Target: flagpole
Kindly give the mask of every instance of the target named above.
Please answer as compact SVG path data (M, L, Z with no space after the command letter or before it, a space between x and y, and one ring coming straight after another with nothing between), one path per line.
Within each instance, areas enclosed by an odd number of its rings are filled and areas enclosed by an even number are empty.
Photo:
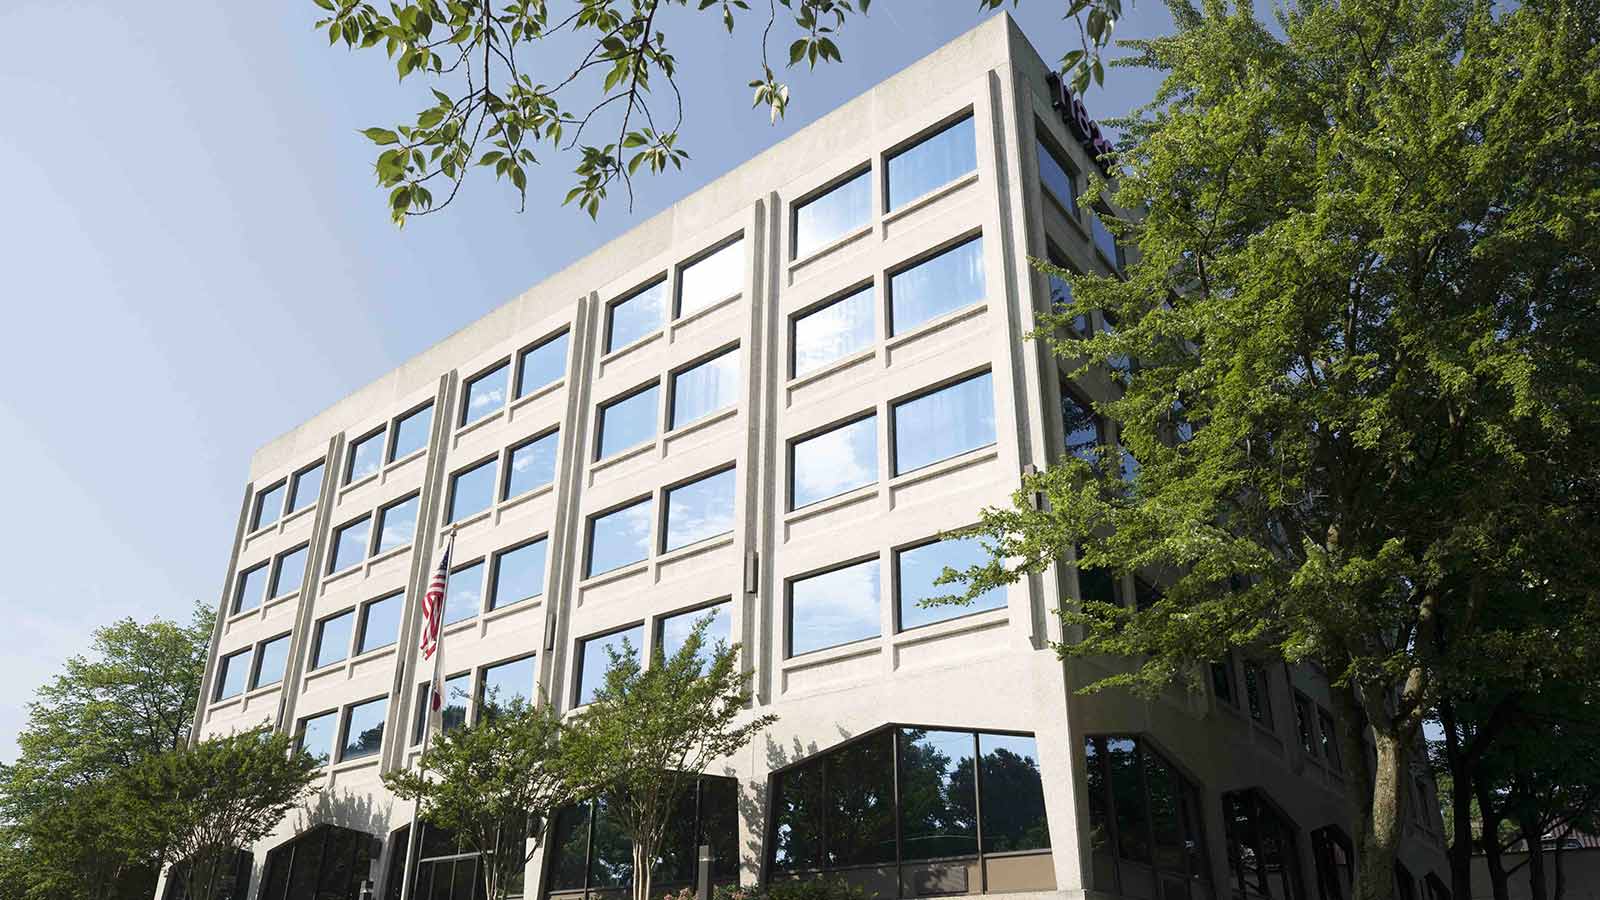
M408 832L405 866L402 872L401 900L410 900L414 892L416 860L420 841L420 813L422 802L420 796L414 803L412 819ZM431 694L438 686L442 691L442 637L444 613L441 607L437 614L440 625L434 637L433 670L429 685L430 696L427 701L432 704ZM433 717L430 711L424 718L419 765L429 749L433 728ZM448 567L458 526L452 523L440 569L443 576L448 579ZM432 623L424 623L424 629ZM441 595L441 604L445 601Z

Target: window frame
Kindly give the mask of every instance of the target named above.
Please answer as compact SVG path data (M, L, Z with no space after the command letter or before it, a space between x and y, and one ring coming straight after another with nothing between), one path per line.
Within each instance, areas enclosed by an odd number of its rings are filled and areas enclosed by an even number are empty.
M881 178L882 214L888 216L905 209L913 204L973 175L981 177L982 163L979 152L980 144L974 104L969 104L947 115L913 135L893 145L882 153ZM892 189L892 162L938 138L955 128L969 122L973 125L973 156L974 164L972 168L917 195L907 197L896 204Z
M942 538L935 536L890 548L890 600L895 634L905 634L949 622L966 619L999 610L1009 610L1009 594L1005 587L997 588L1001 593L1001 605L982 608L951 607L959 611L945 617L909 626L904 623L904 599L902 595L904 584L900 562L905 553L936 545L961 538Z
M890 467L889 479L893 480L914 472L921 471L959 457L998 445L1001 428L999 418L1000 408L994 401L993 381L994 375L992 366L986 363L982 367L951 375L907 394L891 399L887 402L888 426L888 455ZM989 441L903 470L898 466L899 432L897 414L901 407L984 377L990 378L991 388L989 397L990 411L994 419L994 433Z
M717 598L653 615L650 621L651 653L652 657L657 653L665 654L664 648L665 626L668 621L705 612L724 605L728 606L729 638L730 647L738 642L734 640L733 627L733 617L734 611L732 594L725 594Z
M393 417L388 424L388 437L385 442L384 461L385 466L426 453L431 446L432 416L435 400L431 398ZM401 424L427 409L430 414L428 440L425 440L421 448L408 452L404 457L396 456Z
M605 357L643 342L660 333L672 319L673 299L673 290L670 284L670 272L657 272L636 286L621 293L606 302L602 310L603 318L602 325L601 358ZM613 346L615 335L615 312L617 308L643 295L660 285L666 295L667 307L661 321L655 328L632 339L626 344Z
M882 579L882 554L879 550L784 577L783 584L784 660L789 660L876 640L883 640L882 625L883 584ZM879 567L879 583L876 603L879 620L876 634L826 646L813 648L799 653L794 652L794 588L797 583L858 566L870 562Z
M290 490L285 500L284 518L316 505L320 500L321 487L325 484L327 476L326 465L328 459L324 457L295 471L289 478ZM301 483L305 475L316 469L321 469L318 485L318 495L305 505L298 505Z
M352 606L318 618L314 622L307 660L307 673L323 671L341 663L348 662L351 658L355 633L357 606ZM342 657L318 665L324 640L326 623L346 616L351 616L351 632L345 643Z
M246 693L252 692L267 687L281 687L283 681L287 676L289 654L292 649L292 632L286 632L259 641L254 644L254 658L251 664ZM262 659L262 649L279 640L289 641L291 646L285 646L284 659L284 672L280 674L277 680L263 684L259 682Z
M237 571L235 575L233 595L231 599L229 616L238 616L260 609L269 598L265 595L270 592L272 579L273 556L260 562ZM261 595L252 606L244 607L246 583L250 575L264 569L265 573L261 586Z
M355 569L370 559L375 533L373 528L376 511L370 510L330 529L330 542L326 575L332 575ZM363 542L361 558L343 567L338 569L338 551L342 543L342 537L345 531L363 521L367 524L368 532Z
M216 683L213 687L211 703L218 703L242 697L251 690L250 683L255 664L255 644L248 644L218 658ZM232 663L244 656L245 671L241 675L240 686L237 692L223 696L222 691L226 685L226 676L233 671L234 667Z
M740 397L738 387L730 403L710 410L682 423L676 423L678 403L678 380L685 374L729 355L738 355L736 371L739 375L739 387L746 386L743 349L740 341L734 340L669 370L666 377L667 391L665 399L664 431L658 432L668 434L683 430L739 406Z
M369 557L392 552L397 553L403 549L414 549L423 527L421 516L420 489L408 493L380 505L374 512L372 541L369 550ZM382 534L388 514L394 509L412 501L417 501L416 513L413 523L414 534L409 545L404 544L384 550L382 543L383 539Z
M732 460L713 468L698 472L685 478L661 487L658 492L661 500L657 514L659 518L656 529L658 539L653 548L652 556L664 556L738 532L741 523L738 508L739 486L737 460ZM674 492L717 477L730 472L734 472L733 485L734 489L733 520L728 531L704 536L670 549L671 496Z
M365 649L367 633L370 622L370 610L379 603L395 598L400 598L401 608L401 617L403 618L406 590L401 588L362 601L358 606L358 615L353 634L352 659L399 645L400 639L398 628L392 639L385 643Z
M575 639L575 651L573 655L573 675L569 711L588 706L589 702L583 701L584 691L583 671L589 650L589 644L599 640L617 635L622 635L637 630L639 638L637 649L641 666L647 666L654 651L647 644L648 631L645 620L638 620L631 623L613 627Z
M285 515L290 495L288 476L279 479L267 487L259 489L254 492L248 532L252 533L278 524ZM264 511L263 501L266 495L280 488L284 491L277 505L278 509L271 520L262 523L261 518Z
M1148 872L1150 885L1156 896L1164 896L1163 875L1182 879L1189 896L1220 897L1212 867L1210 837L1206 827L1207 817L1204 798L1208 795L1205 784L1166 747L1143 732L1114 731L1084 735L1082 743L1097 742L1096 759L1092 761L1085 752L1085 793L1089 790L1089 766L1099 764L1105 792L1099 800L1105 812L1107 851L1088 849L1090 858L1103 851L1112 860L1114 884L1108 887L1094 886L1097 890L1133 896L1125 887L1124 865L1142 867ZM1198 860L1198 868L1185 867L1183 872L1160 866L1156 861L1156 830L1146 754L1155 755L1181 783L1175 798L1178 802L1176 813L1180 830L1184 829L1192 817L1198 849L1188 860ZM1110 761L1109 741L1132 740L1137 762L1144 836L1151 856L1149 860L1130 859L1122 855L1121 829ZM1197 881L1205 885L1206 890L1197 896L1192 888ZM1183 810L1192 800L1196 808L1187 817ZM1092 883L1095 869L1092 861L1088 869ZM1185 844L1192 836L1183 834Z
M494 510L500 501L496 499L500 492L503 475L498 468L502 454L498 451L489 455L482 456L455 469L446 476L446 493L443 511L443 526L459 523L463 519ZM483 467L492 465L496 467L490 479L488 504L483 508L458 516L455 508L458 498L459 479L464 475L476 472Z
M873 469L878 470L879 431L877 423L878 406L872 406L855 414L849 415L788 438L785 443L787 469L785 505L786 511L793 512L814 506L867 487L880 484L884 479L881 471L875 471L873 480L796 506L795 480L796 476L796 450L799 445L869 420L873 420Z
M871 226L875 218L872 192L874 187L872 176L875 161L870 157L864 161L848 167L843 172L804 192L788 203L789 248L788 261L792 263L807 259L825 252L850 236ZM866 221L829 238L802 252L799 243L799 216L802 208L863 177L866 177L868 196Z
M487 613L546 597L549 589L549 532L544 532L492 551L488 556L488 565L484 593L484 608ZM502 603L497 603L503 557L540 543L545 544L545 559L541 568L539 592Z
M744 295L746 286L742 278L739 287L734 293L712 299L686 313L682 310L683 298L684 272L696 265L704 262L718 253L744 241L745 233L742 228L733 234L713 243L705 249L674 265L668 321L675 322ZM744 253L745 275L749 274L751 255L747 246Z
M961 312L989 302L987 265L984 261L985 232L979 226L942 241L885 269L883 275L883 311L886 336L890 340L914 334L932 324ZM978 299L949 308L929 316L901 330L896 323L894 289L895 278L950 254L960 251L976 243L979 264L984 268L982 281L983 295Z
M532 395L535 391L542 391L551 386L565 381L570 371L572 345L570 324L563 324L559 328L532 342L518 349L513 356L515 367L513 374L512 403ZM553 380L531 388L525 384L525 359L553 342L567 338L567 343L562 374Z
M1246 657L1243 662L1246 709L1252 721L1270 732L1275 733L1275 718L1271 694L1271 677L1266 666L1259 661ZM1259 687L1258 691L1251 691L1253 677Z
M553 485L559 477L561 448L560 439L560 427L558 423L507 446L504 452L504 462L498 475L494 493L494 504L504 503L514 498L530 494ZM555 451L555 464L550 481L541 483L516 494L510 493L514 469L512 464L518 451L525 449L538 442L552 436L556 438Z
M653 375L649 380L596 403L593 455L590 460L590 464L603 462L650 443L660 442L662 432L662 400L659 392L662 388L662 378ZM610 409L653 389L658 391L655 407L652 437L648 441L642 440L604 455L606 414Z
M484 420L505 409L512 401L514 373L511 369L514 358L510 356L500 357L461 380L460 409L455 426L458 430ZM472 388L502 368L506 369L505 376L505 395L499 407L487 411L475 418L469 418L471 410Z
M318 768L327 768L336 764L336 752L340 732L339 721L341 717L341 707L335 706L318 712L299 717L294 733L296 748L304 748L306 726L311 722L331 716L335 717L335 727L331 736L329 746L325 748L327 760L318 763Z
M262 604L273 602L303 591L310 564L309 551L309 542L302 542L290 548L275 554L271 559L272 570L269 575L265 590L266 594ZM301 566L300 583L293 591L283 592L278 589L283 573L283 563L285 558L304 551L307 555Z
M527 661L533 661L532 674L529 685L528 703L536 703L538 695L538 681L537 650L526 653L490 662L477 667L473 679L469 707L470 721L477 721L487 709L484 702L488 673L494 669Z
M789 315L787 320L788 344L787 376L789 380L804 378L825 371L842 360L873 351L880 339L878 335L878 323L882 303L876 277L869 276L805 306ZM798 327L799 321L830 307L837 305L868 291L872 292L869 307L872 311L871 334L865 346L848 352L823 363L803 373L798 370Z
M387 435L388 429L388 421L364 432L360 436L350 440L346 444L339 486L344 487L363 482L380 474L385 464L389 442ZM377 441L377 469L370 473L356 477L354 473L358 450L373 441Z
M1316 705L1311 698L1297 688L1291 690L1291 701L1295 717L1296 737L1302 753L1312 761L1320 763L1321 759L1318 725L1316 718Z
M655 491L642 495L635 495L631 498L590 513L586 517L584 541L583 575L581 580L586 580L624 569L630 566L646 563L655 556L654 549L659 543L657 532L663 527L659 517L661 513L655 502ZM600 519L641 504L651 504L650 515L652 533L647 541L645 557L598 571L592 571L594 551L595 527Z
M1070 220L1082 224L1078 213L1074 208L1083 191L1078 180L1083 176L1076 165L1071 162L1069 153L1062 150L1048 127L1042 127L1036 118L1035 127L1036 151L1044 150L1063 172L1073 193L1072 198L1059 198L1048 186L1043 174L1042 160L1036 159L1035 176L1043 194Z
M340 724L335 741L336 757L329 762L336 765L351 761L369 759L382 756L384 744L388 740L387 727L388 702L391 698L387 693L344 704L341 709ZM350 738L349 731L353 714L357 709L380 702L384 704L384 733L380 738L379 746L372 752L358 756L350 757L346 755Z

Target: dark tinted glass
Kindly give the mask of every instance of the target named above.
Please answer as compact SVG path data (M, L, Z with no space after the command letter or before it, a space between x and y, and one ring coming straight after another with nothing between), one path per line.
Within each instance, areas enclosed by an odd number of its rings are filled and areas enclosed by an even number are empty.
M734 503L736 484L736 470L729 469L668 490L665 497L667 511L664 550L668 551L731 532L734 524Z
M992 379L988 372L897 405L893 409L896 474L903 473L995 442L995 421Z
M233 611L237 613L257 608L263 601L269 574L269 564L263 563L241 572L238 576Z
M1118 854L1121 858L1145 862L1151 859L1144 793L1141 781L1139 752L1135 741L1128 738L1110 738L1106 743L1110 787L1118 834Z
M284 482L257 493L253 524L253 528L261 528L273 523L280 517L283 509L287 488Z
M622 450L636 446L652 439L657 433L657 422L659 405L658 386L652 385L646 389L600 407L600 439L597 459L604 459Z
M318 622L315 652L312 668L317 669L345 659L349 652L354 616L353 609Z
M333 540L333 551L329 571L334 572L341 571L357 564L366 558L370 536L371 516L365 516L360 519L340 527L335 533Z
M294 478L287 512L294 512L309 506L317 501L321 489L324 466L320 462L296 474Z
M592 518L587 575L591 576L646 559L649 555L653 510L653 502L648 498L628 506Z
M510 368L508 364L503 364L467 382L464 394L461 421L463 425L477 420L502 408L507 400L507 384Z
M350 707L348 712L346 729L341 752L341 760L350 760L376 755L381 749L385 723L387 700L385 696Z
M476 616L483 609L483 563L479 561L451 572L447 581L444 620L446 625Z
M892 210L976 169L976 146L973 118L969 116L888 159L887 207Z
M680 294L678 315L682 316L711 305L741 292L745 273L745 249L742 238L730 243L680 270Z
M254 679L252 687L262 687L278 683L282 680L285 670L290 641L287 634L263 643L259 646L258 657Z
M1036 740L1031 736L1014 736L983 733L978 736L982 793L982 826L985 853L1043 849L1051 846L1047 821Z
M827 758L827 811L826 862L829 867L844 867L894 862L895 851L893 732L886 730L831 753Z
M557 817L550 852L555 855L550 870L551 890L579 890L584 888L588 856L590 804L585 803L564 808Z
M220 700L236 696L244 691L251 662L251 648L246 648L222 658L219 663L217 679L216 699Z
M387 551L411 546L415 539L419 500L417 495L382 509L380 513L379 534L377 552L381 553Z
M671 428L677 428L717 411L733 406L737 403L740 380L740 352L735 348L672 376Z
M877 636L880 632L880 585L879 562L874 558L850 566L796 580L790 585L790 653L795 655Z
M999 587L991 588L969 603L961 605L942 605L924 608L921 601L938 597L962 595L966 587L959 582L941 585L934 583L947 567L962 572L973 566L986 565L991 557L976 536L949 539L898 552L900 628L907 629L977 612L1006 606L1005 590Z
M564 332L538 345L526 350L519 357L518 397L526 396L564 377L566 371L569 342L569 334Z
M368 602L364 609L360 635L357 645L357 654L369 652L393 644L397 641L400 617L403 607L404 598L402 594L394 594L386 597Z
M497 471L497 459L489 459L469 469L453 474L451 481L451 498L447 522L456 522L488 509L493 504Z
M793 443L792 448L792 506L797 509L878 481L877 430L876 415L871 415Z
M959 245L895 274L890 277L891 334L903 334L932 319L982 300L986 293L984 280L983 243L981 237Z
M1089 220L1092 237L1095 245L1114 270L1121 268L1121 254L1115 237L1103 222L1099 213L1091 208L1089 212Z
M1149 798L1149 814L1153 843L1153 856L1156 866L1164 870L1182 872L1188 867L1182 811L1181 783L1168 764L1157 755L1147 750L1143 754L1146 782Z
M810 312L795 317L793 321L793 375L797 377L818 369L834 361L866 348L873 343L875 332L875 289L870 285Z
M820 762L785 771L777 777L773 805L774 826L773 867L780 871L804 870L820 867L823 847L822 823L824 802L822 766Z
M376 474L381 467L383 459L383 449L386 431L380 430L357 440L352 443L348 451L348 461L345 476L345 483L351 483Z
M501 553L497 557L489 608L495 609L543 594L547 547L547 540L541 539Z
M505 494L506 498L515 497L539 487L552 483L554 479L557 453L558 434L553 432L535 440L519 446L511 451Z
M613 305L608 309L609 325L606 352L610 352L627 346L661 328L666 318L667 283L663 280Z
M603 686L605 675L610 666L612 654L637 658L643 646L641 625L580 641L580 670L578 688L578 704L583 705L592 701L597 690Z
M917 730L906 729L901 734L901 787L903 852L906 859L921 859L973 855L977 853L975 772L974 761L975 739L972 733Z
M867 225L871 218L871 185L870 168L795 208L794 214L796 258L803 257L846 235Z
M330 760L338 721L337 712L331 711L301 720L300 746L315 758L324 763Z
M603 796L595 801L595 817L592 834L590 886L604 888L622 888L631 884L633 868L632 859L632 845L615 814L610 813L610 799Z
M281 597L299 590L302 585L307 562L307 548L303 546L297 549L281 555L277 558L272 587L270 593L273 598Z
M1098 452L1103 441L1098 418L1090 405L1064 386L1061 396L1061 409L1063 420L1063 429L1066 453L1094 466L1099 466Z
M398 419L394 426L395 434L390 454L391 461L404 458L426 447L429 441L433 409L431 403Z

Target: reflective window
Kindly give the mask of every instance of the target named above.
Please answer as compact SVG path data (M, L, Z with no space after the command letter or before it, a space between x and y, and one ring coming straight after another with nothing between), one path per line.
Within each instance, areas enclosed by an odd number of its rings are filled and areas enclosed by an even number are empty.
M1256 789L1222 794L1222 798L1231 884L1235 897L1268 898L1272 900L1299 900L1302 896L1296 830Z
M220 700L241 694L244 690L248 677L252 655L251 648L248 647L224 657L219 661L216 683L215 699Z
M996 436L992 379L990 373L985 373L894 405L893 413L895 472L900 474L994 443Z
M1040 179L1048 195L1059 204L1062 210L1070 217L1076 216L1076 201L1075 182L1071 172L1071 167L1064 163L1051 147L1042 141L1037 141L1036 146Z
M980 781L986 798L1003 798L1004 802L983 804L981 815L984 853L994 853L1042 849L1051 847L1044 803L1042 780L1036 741L1033 736L1006 735L982 733L978 736Z
M1074 301L1070 282L1054 274L1049 274L1048 279L1052 310L1062 311ZM1070 329L1073 336L1080 339L1090 337L1090 317L1086 314L1080 313L1071 318ZM1049 262L1055 267L1069 271L1075 271L1061 252L1052 245L1047 248Z
M608 353L627 346L642 338L659 330L664 323L666 316L667 282L663 279L612 305L607 309L608 325L607 341L605 349Z
M705 663L709 663L712 652L719 643L732 645L731 624L732 603L729 601L662 618L658 623L657 645L664 659L670 659L684 646L698 621L710 616L711 620L704 634L702 648L699 658Z
M356 642L357 655L395 644L398 638L400 618L403 610L404 596L401 592L369 601L363 606L359 636Z
M530 394L563 378L566 372L569 343L569 332L563 332L523 351L519 357L518 365L517 394L519 398Z
M791 447L792 508L796 509L878 481L877 424L875 415L868 416L793 443Z
M387 697L380 697L350 707L347 712L340 759L345 761L376 755L381 749L387 706Z
M939 597L961 595L966 590L962 583L934 584L946 567L962 572L973 566L987 565L991 557L977 537L960 537L935 542L897 552L899 628L908 629L982 611L1004 607L1006 603L1005 589L1000 587L991 588L970 603L962 605L942 605L925 608L920 605L923 600Z
M875 637L880 634L880 576L878 559L873 559L793 581L790 586L790 656Z
M1066 453L1098 468L1100 462L1099 453L1105 439L1101 420L1095 412L1089 402L1083 399L1071 388L1062 384L1060 407L1063 420L1063 430Z
M542 538L502 552L495 556L493 583L490 593L489 609L497 609L543 594L547 549L547 540Z
M740 293L743 286L746 258L744 241L741 237L680 270L678 315L683 316Z
M1102 220L1102 213L1091 208L1088 217L1092 239L1097 248L1114 270L1120 270L1122 266L1122 252L1116 238Z
M638 658L643 646L643 626L636 626L582 640L578 644L578 659L577 706L592 702L597 690L602 687L613 656Z
M511 449L505 492L505 498L515 497L539 487L553 483L557 456L558 432L552 432Z
M483 604L483 588L484 566L481 560L450 572L446 587L446 601L443 624L447 625L470 618L479 614Z
M312 669L315 670L346 659L350 648L355 615L353 610L348 610L342 613L324 619L317 623L315 636Z
M446 522L455 522L489 509L494 501L498 459L491 458L451 476L450 501Z
M871 218L871 171L869 167L822 194L804 202L794 209L795 246L794 251L796 258L804 257L832 242L867 225Z
M383 508L379 514L379 534L377 552L380 553L412 545L415 539L419 500L419 495L414 495L406 499Z
M337 723L337 711L330 711L318 715L302 719L299 731L299 746L321 763L326 764L331 757Z
M280 683L285 673L291 635L285 634L259 644L256 664L251 687L257 688Z
M371 874L375 848L382 848L372 835L345 827L325 824L316 826L274 847L267 855L257 900L356 900L361 897L362 883ZM229 897L224 893L215 900L245 900L246 892L241 891ZM180 900L169 894L164 900Z
M530 655L519 659L487 667L483 672L479 698L479 709L485 711L491 711L507 708L516 698L531 704L534 696L535 657Z
M500 409L505 405L508 393L507 386L510 369L509 364L502 364L468 381L464 391L461 419L461 425L468 424Z
M669 551L713 537L729 533L733 530L736 471L730 468L665 491L666 523L663 551Z
M294 512L316 503L321 489L324 465L321 461L296 474L293 478L287 512Z
M793 320L793 376L798 377L866 348L873 343L875 334L875 288L869 284L847 295L808 312L795 316Z
M264 562L238 574L233 606L233 613L239 613L254 609L260 606L263 600L269 575L269 564Z
M736 886L739 872L738 783L731 778L702 775L686 784L682 794L669 813L651 873L652 891L675 896L683 889L691 892L696 877L697 847L708 844L712 852L711 882L714 887ZM549 890L564 892L628 891L633 881L632 846L606 796L562 809L554 818L549 853L553 854L548 870Z
M593 517L590 526L588 563L584 574L591 576L646 559L649 555L653 512L653 503L649 497L628 506Z
M1203 829L1203 810L1197 788L1140 737L1088 737L1085 743L1089 795L1091 844L1094 860L1094 887L1100 891L1119 892L1127 896L1210 897L1209 873Z
M333 539L333 549L328 572L338 572L357 564L366 558L370 536L371 516L368 515L339 527L335 532Z
M285 481L257 493L254 512L252 519L251 530L255 530L274 523L281 516L287 491L287 485Z
M894 796L894 733L888 729L832 751L825 758L826 790L824 815L826 819L825 867L842 868L892 863L896 860Z
M672 376L670 427L677 428L717 411L733 406L737 403L740 383L740 351L734 348Z
M441 716L443 731L450 731L465 724L467 720L468 703L471 698L471 672L465 672L448 677L444 680ZM416 715L412 743L421 743L426 725L429 706L429 684L424 682L418 685Z
M299 590L302 585L307 563L308 547L303 546L278 556L275 562L272 583L269 593L271 598L282 597Z
M352 442L347 453L347 461L344 482L350 484L377 473L381 467L384 447L385 430L379 430Z
M909 860L975 855L978 849L974 759L975 739L971 732L907 730L903 734L901 754L904 856Z
M657 433L658 410L659 404L658 385L653 384L644 389L601 406L599 413L600 437L596 459L604 459L622 450L636 446L654 438Z
M824 843L822 812L824 804L822 765L804 765L775 776L775 790L772 808L775 822L772 856L773 867L780 871L801 871L820 868Z
M892 210L977 169L974 119L970 115L889 158L887 162L887 208Z
M977 237L889 276L890 307L890 335L903 334L934 318L981 301L986 295L985 287L982 237Z
M425 448L429 443L433 409L432 402L399 418L394 424L394 435L389 454L389 461L401 459Z

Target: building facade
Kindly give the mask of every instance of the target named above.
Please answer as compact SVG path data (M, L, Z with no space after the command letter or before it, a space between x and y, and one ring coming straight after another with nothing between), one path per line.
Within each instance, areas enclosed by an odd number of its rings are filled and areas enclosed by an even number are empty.
M695 619L712 615L711 633L738 643L761 711L778 723L697 785L676 834L714 847L716 878L747 883L835 871L886 897L976 893L1043 893L1150 898L1347 897L1354 823L1325 685L1312 670L1241 658L1214 667L1212 691L1151 700L1074 691L1107 670L1090 660L1063 665L1049 645L1064 638L1056 610L1083 595L1136 600L1154 582L1081 579L1067 566L958 608L921 608L940 570L978 559L977 546L937 536L975 522L983 506L1007 503L1024 471L1117 437L1086 405L1117 390L1109 374L1067 379L1063 365L1026 336L1063 286L1031 269L1030 256L1085 271L1117 270L1126 260L1097 213L1075 202L1094 170L1094 128L1010 18L1000 14L257 451L251 463L196 724L202 736L269 722L326 759L317 798L240 858L238 897L353 897L369 874L382 897L470 898L473 861L441 834L425 835L414 889L401 890L411 806L384 791L380 773L416 761L427 672L419 663L417 602L451 528L457 529L444 634L448 723L471 721L486 697L543 696L567 711L586 702L613 646L672 650ZM587 896L626 884L628 856L593 805L566 811L525 873L525 897ZM1419 774L1401 858L1413 897L1432 897L1444 871L1441 827L1429 780ZM681 883L688 867L665 860L657 884ZM1096 314L1080 328L1112 328Z

